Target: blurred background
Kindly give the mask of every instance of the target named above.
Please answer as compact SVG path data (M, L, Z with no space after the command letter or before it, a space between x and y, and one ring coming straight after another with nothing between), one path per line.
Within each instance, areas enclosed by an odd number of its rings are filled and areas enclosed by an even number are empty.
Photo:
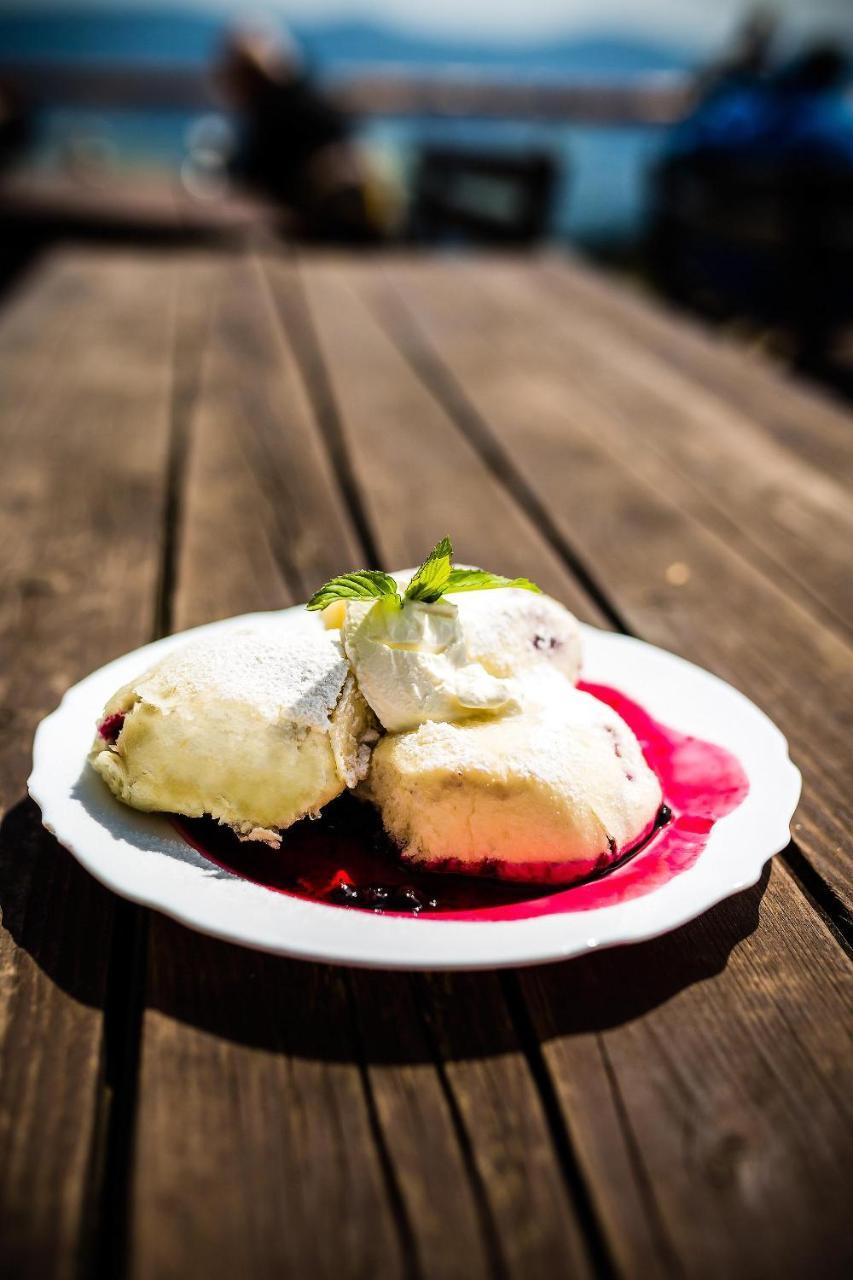
M430 0L280 0L262 7L237 0L0 0L0 271L6 285L47 242L72 237L149 241L221 239L259 231L292 240L356 245L529 248L562 243L850 393L853 367L853 0L523 0Z

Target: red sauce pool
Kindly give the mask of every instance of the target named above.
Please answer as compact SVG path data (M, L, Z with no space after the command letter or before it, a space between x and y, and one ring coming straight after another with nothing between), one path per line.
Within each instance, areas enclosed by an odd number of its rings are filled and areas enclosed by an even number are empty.
M638 704L612 687L582 682L579 687L612 707L632 728L648 762L661 781L665 805L672 815L637 847L606 868L568 887L421 872L402 864L372 808L345 794L325 809L320 820L299 822L285 833L280 851L260 844L242 843L212 820L173 820L184 839L217 866L269 890L348 909L382 910L386 914L415 914L420 918L478 921L517 919L610 906L651 892L694 864L706 844L715 822L738 806L747 794L748 780L738 760L722 747L676 731L658 722ZM424 904L418 912L399 909L403 889L410 901ZM345 902L341 897L354 892L363 901ZM365 894L375 905L364 905Z

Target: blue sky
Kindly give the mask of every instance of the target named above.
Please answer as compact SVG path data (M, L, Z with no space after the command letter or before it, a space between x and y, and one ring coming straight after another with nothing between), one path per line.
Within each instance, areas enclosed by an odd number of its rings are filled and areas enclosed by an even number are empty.
M251 16L269 14L289 15L294 21L361 18L389 22L404 29L460 39L523 40L537 41L550 36L594 33L620 33L697 49L717 48L730 35L756 0L463 0L333 0L171 0L175 7L204 9ZM853 0L764 0L764 6L780 12L791 37L824 32L853 36ZM115 10L116 0L0 0L0 10L83 8ZM120 0L122 9L166 7L170 0Z
M371 18L391 21L397 26L456 36L462 35L516 38L528 36L533 38L589 29L628 29L641 33L686 38L692 42L705 42L724 37L754 4L754 0L464 0L430 0L426 5L417 0L122 0L121 9L178 6L252 15L268 13L289 14L293 18ZM777 10L796 28L853 28L853 0L763 0L764 7ZM63 0L0 0L0 9L63 9ZM67 8L114 8L115 0L68 0Z

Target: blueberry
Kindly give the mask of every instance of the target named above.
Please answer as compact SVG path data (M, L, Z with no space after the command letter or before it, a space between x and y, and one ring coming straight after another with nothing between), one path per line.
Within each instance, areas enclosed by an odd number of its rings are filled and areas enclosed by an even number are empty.
M361 899L363 905L376 909L382 909L388 905L389 891L385 886L374 884L365 887L362 892Z
M422 910L424 905L424 899L422 894L414 887L410 885L403 885L397 890L396 899L400 909L418 912Z
M357 887L351 883L343 882L334 887L330 895L331 900L342 905L356 906L361 904L361 896Z
M425 909L435 909L438 905L437 900L429 896L423 891L411 885L404 885L397 890L396 899L400 909L418 913Z

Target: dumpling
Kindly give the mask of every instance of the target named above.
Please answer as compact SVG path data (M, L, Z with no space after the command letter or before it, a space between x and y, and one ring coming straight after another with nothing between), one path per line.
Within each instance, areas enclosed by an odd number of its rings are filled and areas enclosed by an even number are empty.
M209 815L232 828L241 838L261 840L278 847L280 832L305 816L318 814L324 805L366 775L371 746L378 736L375 719L357 688L336 636L316 625L299 628L284 625L240 632L188 643L116 693L105 708L89 760L119 800L140 810L169 812L191 817Z
M383 737L374 750L366 785L370 798L379 806L385 828L405 859L423 869L488 875L508 879L566 883L608 866L652 830L663 798L659 782L646 762L633 732L612 709L551 672L528 685L522 711L497 718L484 717L456 723L429 722L412 731Z

